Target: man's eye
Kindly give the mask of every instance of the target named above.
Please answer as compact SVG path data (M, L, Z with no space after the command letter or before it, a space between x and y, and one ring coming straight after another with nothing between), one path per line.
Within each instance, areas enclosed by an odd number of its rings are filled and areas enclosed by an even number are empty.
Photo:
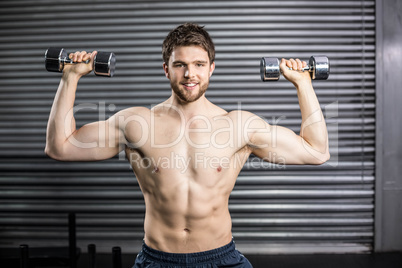
M184 65L182 64L179 64L175 65L175 67L184 67Z
M203 64L197 64L197 67L203 67L205 65Z

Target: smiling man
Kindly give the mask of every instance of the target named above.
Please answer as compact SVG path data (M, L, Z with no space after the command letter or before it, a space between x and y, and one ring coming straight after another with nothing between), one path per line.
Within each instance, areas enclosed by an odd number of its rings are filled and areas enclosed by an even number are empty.
M194 102L204 95L209 85L209 77L211 76L215 66L214 62L210 63L208 56L203 48L196 46L184 46L179 49L176 49L171 52L171 56L167 56L165 63L163 65L166 76L170 81L171 87L173 91L182 102ZM169 58L173 58L170 62Z
M209 34L199 25L189 23L179 26L170 32L163 43L163 68L173 90L170 98L152 108L134 107L123 110L106 120L88 124L76 130L73 109L78 80L92 70L92 63L96 53L77 52L69 56L76 62L90 60L90 64L77 64L66 66L49 117L45 152L52 158L64 161L96 161L110 158L124 150L138 180L146 205L144 225L145 234L142 249L137 257L134 267L252 267L247 259L236 250L232 235L228 201L238 174L251 153L266 161L284 164L321 164L329 159L326 125L308 73L299 71L307 64L297 59L286 60L282 59L280 67L286 79L292 82L297 90L302 117L300 136L286 128L270 125L258 116L246 111L226 111L210 102L205 96L211 76L215 68L215 49Z

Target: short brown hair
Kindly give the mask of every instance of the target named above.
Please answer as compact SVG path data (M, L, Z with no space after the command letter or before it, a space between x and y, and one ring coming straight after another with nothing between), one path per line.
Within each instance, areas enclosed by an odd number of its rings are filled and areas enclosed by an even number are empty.
M215 47L213 42L207 31L203 27L193 23L185 23L177 27L170 32L165 39L162 46L162 54L164 62L168 64L171 55L173 51L176 47L185 46L191 46L193 45L202 47L208 54L209 59L211 64L215 61Z

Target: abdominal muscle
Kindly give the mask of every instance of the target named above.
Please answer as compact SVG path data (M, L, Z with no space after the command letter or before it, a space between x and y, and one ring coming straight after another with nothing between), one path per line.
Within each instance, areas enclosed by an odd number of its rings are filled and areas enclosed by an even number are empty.
M228 188L223 181L217 183L212 187L201 182L193 178L188 178L182 175L173 180L172 177L156 179L158 187L151 187L154 189L143 189L144 197L146 205L146 210L144 226L145 232L145 243L150 247L161 251L173 253L189 253L205 251L217 248L227 244L232 240L231 225L231 219L228 208L228 200L230 192L233 186Z

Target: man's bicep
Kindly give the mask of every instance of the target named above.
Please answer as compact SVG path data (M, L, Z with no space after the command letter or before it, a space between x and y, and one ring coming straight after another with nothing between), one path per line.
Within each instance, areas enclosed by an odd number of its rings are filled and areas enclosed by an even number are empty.
M255 133L254 138L255 144L251 144L252 152L257 156L268 162L279 164L289 164L293 165L306 164L317 164L318 160L312 148L303 138L287 128L275 125L270 125L270 130L267 134L261 133Z
M107 120L90 123L83 126L74 132L67 140L64 145L65 154L67 159L73 161L92 161L108 159L119 153L122 149L122 143L124 140L124 135L116 123L114 117L112 117Z

